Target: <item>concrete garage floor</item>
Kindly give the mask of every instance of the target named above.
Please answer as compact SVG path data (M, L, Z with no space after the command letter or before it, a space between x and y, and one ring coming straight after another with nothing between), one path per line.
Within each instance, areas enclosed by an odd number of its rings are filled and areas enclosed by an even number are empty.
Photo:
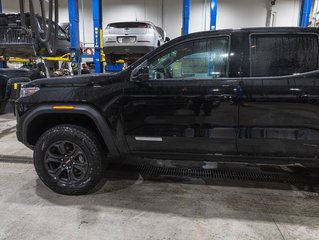
M319 239L319 192L307 190L307 186L302 187L285 184L266 184L231 182L233 183L204 184L202 180L187 178L181 179L171 178L156 180L146 180L140 175L125 177L114 177L106 179L104 186L97 192L91 195L74 197L58 195L46 188L38 179L30 159L33 153L15 141L14 127L15 121L11 114L0 116L0 155L18 156L28 161L23 163L19 160L13 160L8 162L0 161L0 239L133 239L263 239Z

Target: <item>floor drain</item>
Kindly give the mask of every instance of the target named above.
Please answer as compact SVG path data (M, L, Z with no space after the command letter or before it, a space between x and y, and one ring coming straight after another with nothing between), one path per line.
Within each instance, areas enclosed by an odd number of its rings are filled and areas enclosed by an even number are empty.
M0 155L0 162L18 163L33 163L33 158L31 157L13 156L8 156Z

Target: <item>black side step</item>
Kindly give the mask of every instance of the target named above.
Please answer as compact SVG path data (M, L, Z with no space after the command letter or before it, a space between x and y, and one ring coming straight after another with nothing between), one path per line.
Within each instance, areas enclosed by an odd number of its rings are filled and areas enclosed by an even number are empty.
M271 164L278 165L297 164L301 164L306 167L319 167L319 158L293 157L289 158L277 157L251 156L247 156L217 155L198 154L188 153L182 155L178 153L152 152L136 152L132 155L137 159L154 159L169 160L174 159L180 161L205 161L209 162L230 163L236 163L259 164Z
M312 177L294 173L268 172L263 172L259 170L246 168L245 170L227 169L203 169L181 168L161 167L149 165L143 165L139 164L134 168L142 174L160 175L167 176L189 177L198 178L206 178L223 180L246 181L271 182L283 183L296 184L319 184L319 178Z

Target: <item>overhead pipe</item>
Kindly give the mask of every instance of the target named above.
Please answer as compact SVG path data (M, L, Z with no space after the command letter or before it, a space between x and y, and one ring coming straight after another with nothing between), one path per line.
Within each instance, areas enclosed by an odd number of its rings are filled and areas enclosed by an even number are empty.
M24 0L20 0L19 2L20 10L20 15L21 25L24 30L26 30L26 26L25 13L25 4Z
M203 30L206 31L207 29L207 25L206 27L207 23L207 0L204 0L204 10L203 8L204 14L204 19L203 23L204 25Z
M164 0L162 0L161 3L161 26L164 30Z
M310 16L313 0L302 0L301 2L301 6L299 22L299 26L302 27L308 27L309 23Z
M46 14L43 0L40 0L41 13L42 21L42 25L40 24L35 12L33 0L29 0L30 9L30 13L32 20L34 24L34 30L38 40L43 43L47 43L50 40L53 26L52 20L53 18L53 0L49 1L49 21L47 24L46 15ZM44 35L45 37L42 36Z
M210 30L216 30L217 18L218 1L219 0L210 0Z
M274 27L276 24L276 20L277 12L273 11L273 6L277 5L276 4L276 0L269 0L269 4L268 2L267 7L266 23L266 27Z
M56 54L56 46L59 24L58 26L59 17L58 4L59 6L58 0L49 0L49 17L47 22L45 7L44 6L44 0L39 0L41 8L41 12L42 24L40 24L39 20L35 12L33 0L29 0L29 4L31 21L33 30L34 31L36 36L36 40L42 43L46 44L47 51L48 51L50 55L52 55ZM53 10L54 12L54 34L52 38L53 20ZM23 12L22 16L25 13Z
M182 35L187 35L189 33L189 29L190 13L190 0L183 0L183 7L182 18L183 18L182 25Z

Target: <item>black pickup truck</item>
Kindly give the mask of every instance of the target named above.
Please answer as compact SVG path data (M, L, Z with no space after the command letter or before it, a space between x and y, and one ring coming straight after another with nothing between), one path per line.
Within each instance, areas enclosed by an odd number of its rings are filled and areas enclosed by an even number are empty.
M26 68L14 69L4 68L0 68L0 114L4 114L6 110L6 106L11 103L14 107L14 102L19 98L20 90L20 86L29 82L32 80L41 78L42 76L41 72L40 70L36 68L30 69Z
M99 183L103 175L103 169L111 159L126 159L132 162L136 159L150 160L155 159L169 160L170 167L179 161L190 161L198 163L197 167L208 169L216 167L216 162L231 162L255 164L268 164L318 166L319 148L319 28L258 28L254 29L225 30L195 33L175 39L151 52L120 73L37 80L31 82L22 89L21 97L16 103L17 127L17 138L34 151L34 161L36 170L41 180L50 188L57 192L65 194L82 194L87 192Z

